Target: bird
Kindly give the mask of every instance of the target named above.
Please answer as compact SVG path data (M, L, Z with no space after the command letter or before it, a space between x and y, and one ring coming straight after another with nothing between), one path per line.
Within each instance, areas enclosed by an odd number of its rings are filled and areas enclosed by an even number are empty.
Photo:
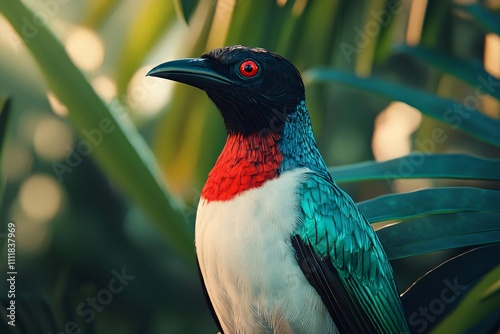
M178 59L162 63L150 70L147 75L183 83L205 91L222 116L227 134L226 142L201 192L195 223L195 250L203 286L220 333L409 333L407 324L390 263L373 229L350 196L335 183L317 146L305 100L305 90L301 74L291 62L278 54L262 48L234 45L208 51L197 58Z

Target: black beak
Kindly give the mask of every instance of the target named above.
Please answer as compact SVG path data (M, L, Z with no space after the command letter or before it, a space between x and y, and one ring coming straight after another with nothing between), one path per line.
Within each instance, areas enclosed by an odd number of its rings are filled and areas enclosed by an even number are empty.
M208 88L213 89L225 89L234 84L231 80L219 74L209 67L209 65L212 60L203 58L187 58L166 62L159 65L150 70L146 75L167 79L187 84L204 90Z

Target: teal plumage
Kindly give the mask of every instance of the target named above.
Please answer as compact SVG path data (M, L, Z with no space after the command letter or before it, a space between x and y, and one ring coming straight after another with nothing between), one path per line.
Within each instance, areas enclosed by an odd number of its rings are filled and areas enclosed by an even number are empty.
M301 199L300 204L304 219L297 224L297 234L303 241L311 246L320 259L324 259L331 262L346 290L349 297L360 304L362 310L372 322L377 330L382 333L400 333L406 326L402 308L393 278L392 270L372 228L349 197L329 179L315 173L308 173L299 192Z
M306 167L320 173L327 173L327 167L317 147L312 128L310 119L305 101L303 99L296 107L293 113L288 114L283 131L280 142L279 140L280 150L285 160L280 164L280 172L291 170L295 168Z
M338 278L352 302L360 306L352 312L362 321L369 321L377 331L384 333L402 333L408 331L397 289L393 277L392 269L374 231L350 197L336 185L327 170L326 165L316 145L306 104L302 100L294 113L288 116L280 144L280 150L284 157L281 167L281 173L304 166L312 170L305 174L298 193L302 218L297 224L296 234L304 244L310 246L319 259L331 263L334 274L338 274ZM369 319L363 318L365 313ZM367 330L372 327L367 325Z

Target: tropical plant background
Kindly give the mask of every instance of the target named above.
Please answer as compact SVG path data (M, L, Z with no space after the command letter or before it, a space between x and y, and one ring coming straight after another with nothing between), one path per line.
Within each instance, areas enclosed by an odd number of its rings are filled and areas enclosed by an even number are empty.
M496 333L500 327L500 53L500 1L377 0L373 1L267 0L86 0L0 0L0 201L0 301L0 333L216 333L216 329L203 300L194 258L193 241L195 209L202 185L226 138L221 119L204 94L189 87L143 77L156 64L174 58L197 56L209 49L234 44L261 46L286 56L302 71L307 87L307 98L318 142L334 178L358 203L375 228L391 260L401 293L412 286L402 297L412 333ZM16 239L15 327L8 325L8 238ZM15 225L14 236L7 229Z

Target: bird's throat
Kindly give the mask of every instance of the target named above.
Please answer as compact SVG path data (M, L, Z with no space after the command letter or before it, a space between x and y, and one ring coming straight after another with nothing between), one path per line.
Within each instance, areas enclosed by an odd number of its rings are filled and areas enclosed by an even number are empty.
M223 201L232 199L237 195L247 190L259 187L264 183L279 176L279 168L283 158L278 143L280 138L278 134L269 132L252 134L246 137L240 134L232 134L228 136L225 146L214 167L209 174L208 179L202 191L202 197L208 201Z

